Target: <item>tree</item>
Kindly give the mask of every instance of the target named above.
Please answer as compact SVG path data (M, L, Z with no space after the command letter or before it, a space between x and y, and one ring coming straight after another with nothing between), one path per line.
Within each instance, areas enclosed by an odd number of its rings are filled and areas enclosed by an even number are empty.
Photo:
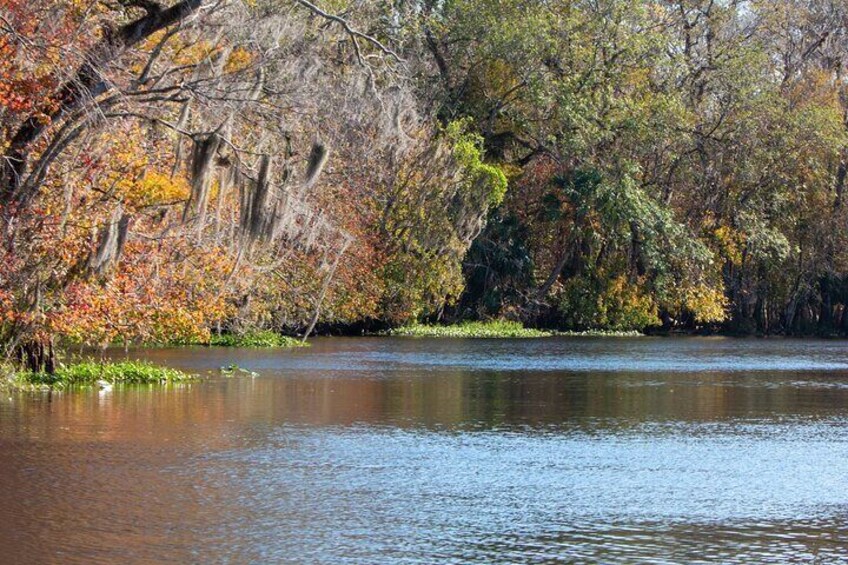
M62 5L58 18L82 43L70 45L62 32L43 37L28 17L50 11L48 4L9 5L10 15L2 20L12 31L1 48L16 55L2 74L14 101L5 105L3 192L4 248L10 268L1 281L6 310L2 328L6 341L33 370L51 369L54 335L103 344L120 339L197 339L213 324L257 321L250 308L253 287L263 288L262 280L297 261L318 278L306 325L314 325L341 257L353 241L350 233L314 206L319 200L314 190L340 129L317 122L335 114L345 120L369 120L391 129L384 118L395 103L379 91L392 86L400 58L379 40L306 1L282 5L185 1L168 6L147 2L121 4L85 11ZM354 89L367 92L366 102L354 108L323 92ZM56 56L65 52L82 53L77 58ZM33 94L47 101L29 102Z

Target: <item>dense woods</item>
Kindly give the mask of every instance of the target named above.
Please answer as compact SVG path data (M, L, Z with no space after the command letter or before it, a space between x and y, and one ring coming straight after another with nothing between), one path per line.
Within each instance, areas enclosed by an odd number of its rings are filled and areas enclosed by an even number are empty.
M0 340L33 370L50 369L57 341L102 345L115 342L204 343L212 333L267 329L300 335L333 328L377 328L414 322L506 318L534 326L565 329L718 329L742 333L848 333L848 210L844 195L848 163L848 2L840 0L562 0L328 1L288 0L0 0L0 246Z

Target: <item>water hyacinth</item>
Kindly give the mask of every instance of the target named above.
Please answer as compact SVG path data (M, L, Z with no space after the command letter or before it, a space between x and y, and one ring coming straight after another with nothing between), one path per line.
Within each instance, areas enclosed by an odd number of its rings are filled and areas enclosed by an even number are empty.
M99 362L95 361L84 361L82 362L59 366L53 374L42 372L17 372L7 379L7 384L14 388L29 389L45 387L60 388L77 385L82 386L124 384L161 384L191 381L196 376L171 368L163 367L142 361Z
M558 331L554 332L554 335L566 337L644 337L645 334L636 330L614 330L594 329L596 330L574 331Z
M548 331L526 328L519 322L503 321L490 321L488 322L468 322L456 325L448 326L415 324L386 331L381 335L397 336L420 337L471 338L536 338L549 337L554 334Z

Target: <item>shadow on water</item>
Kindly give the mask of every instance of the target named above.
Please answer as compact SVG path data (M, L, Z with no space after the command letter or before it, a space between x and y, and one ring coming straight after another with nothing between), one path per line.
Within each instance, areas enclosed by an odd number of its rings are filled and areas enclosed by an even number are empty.
M233 363L261 373L259 377L214 378L189 386L83 391L42 396L13 395L0 401L0 546L4 559L14 563L131 561L335 563L652 562L746 563L775 561L848 562L843 543L848 529L848 345L834 341L667 339L430 340L424 339L317 339L311 349L284 351L189 348L133 351L130 355L202 373Z

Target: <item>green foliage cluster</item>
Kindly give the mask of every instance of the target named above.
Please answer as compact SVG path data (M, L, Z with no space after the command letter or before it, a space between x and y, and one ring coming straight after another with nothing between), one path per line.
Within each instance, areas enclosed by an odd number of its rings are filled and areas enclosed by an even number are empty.
M287 348L308 346L309 344L299 339L289 336L285 336L273 331L267 330L263 331L256 331L239 334L234 334L230 333L218 335L212 335L207 345L213 346L232 347L255 348Z
M468 193L477 192L483 195L485 204L493 208L501 204L506 194L508 181L501 167L483 162L484 153L483 149L484 141L482 136L471 131L472 121L468 118L451 122L446 129L444 134L447 141L451 144L453 156L460 168L461 182L460 193Z
M464 290L462 261L473 240L479 235L488 212L502 202L507 191L508 180L500 166L484 162L483 137L472 130L473 123L469 118L449 122L425 151L400 172L382 209L383 238L388 256L380 273L385 288L380 309L382 318L392 323L403 323L436 313L445 306L453 304Z
M601 273L572 277L562 286L558 307L566 327L574 328L579 331L593 330L630 331L637 331L660 323L657 313L657 306L651 296L644 294L639 285L630 284L623 276L612 278Z
M77 385L95 385L102 381L109 384L159 384L183 382L193 380L194 376L172 368L163 367L142 361L99 362L95 361L85 361L59 366L53 374L44 373L22 372L14 373L10 381L12 385L33 386L45 386L59 388Z
M433 325L415 324L389 330L384 335L398 336L421 337L457 338L533 338L550 337L553 333L541 330L526 328L519 322L507 321L488 321L486 322L466 322L454 325Z

